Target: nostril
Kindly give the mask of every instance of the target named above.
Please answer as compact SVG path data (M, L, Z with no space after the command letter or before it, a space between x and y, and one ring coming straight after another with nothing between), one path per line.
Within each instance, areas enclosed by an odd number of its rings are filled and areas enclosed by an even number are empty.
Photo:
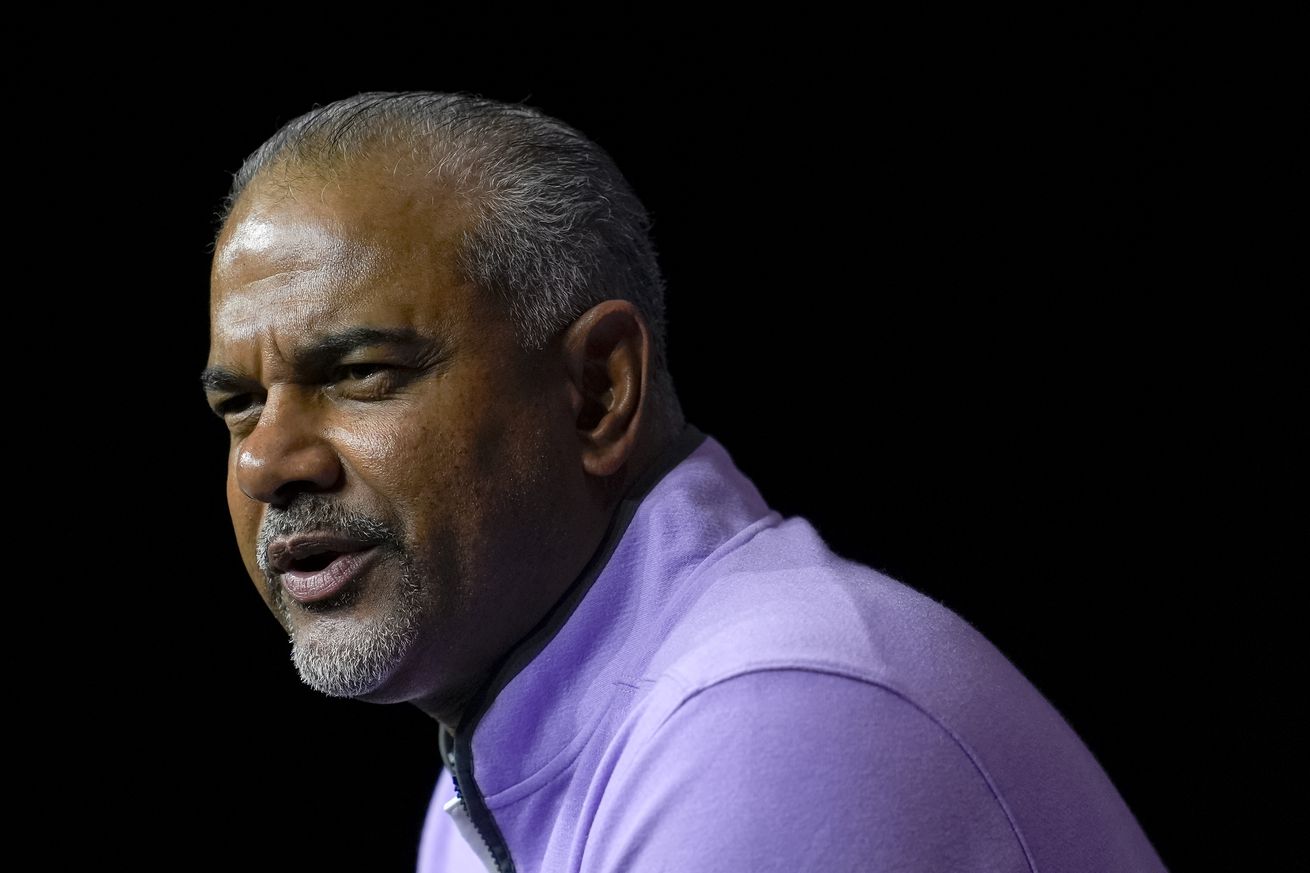
M285 482L277 487L274 491L270 502L280 506L285 506L290 503L302 493L309 493L319 490L313 482L302 479Z

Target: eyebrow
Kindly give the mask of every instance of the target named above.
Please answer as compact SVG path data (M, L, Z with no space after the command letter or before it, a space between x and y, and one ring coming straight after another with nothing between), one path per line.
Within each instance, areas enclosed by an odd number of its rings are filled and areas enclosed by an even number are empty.
M209 366L201 373L200 378L205 393L234 392L251 386L254 380L221 366Z
M427 349L440 348L439 342L411 328L378 328L356 327L321 336L293 354L293 362L298 369L311 371L321 369L360 348L386 344ZM216 392L248 390L256 384L256 380L224 366L214 365L206 368L199 376L205 392Z

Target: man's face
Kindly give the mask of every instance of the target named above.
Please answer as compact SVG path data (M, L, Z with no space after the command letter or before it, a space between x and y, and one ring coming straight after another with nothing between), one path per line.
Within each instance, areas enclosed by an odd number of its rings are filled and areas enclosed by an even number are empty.
M328 694L384 701L457 698L469 691L497 656L537 619L551 598L549 555L564 511L560 476L568 469L568 417L549 353L522 353L503 309L458 278L452 267L464 219L452 201L376 170L357 169L345 178L308 176L289 183L257 180L242 196L217 243L212 273L208 400L231 430L226 496L244 564L266 602L291 636L295 662L305 682Z

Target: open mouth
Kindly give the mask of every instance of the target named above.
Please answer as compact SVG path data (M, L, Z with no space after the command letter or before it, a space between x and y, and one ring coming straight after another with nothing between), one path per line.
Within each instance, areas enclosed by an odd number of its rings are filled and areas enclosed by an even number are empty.
M321 601L338 594L359 577L375 551L374 546L364 550L346 553L334 552L324 552L293 561L291 566L282 574L282 583L292 597L303 604Z
M315 573L325 569L340 557L343 553L332 551L325 551L307 557L293 559L288 566L288 571L303 573Z
M300 603L305 604L321 601L334 596L342 591L361 575L377 550L376 545L329 534L304 534L274 541L268 548L269 568L280 574L281 582L289 595Z

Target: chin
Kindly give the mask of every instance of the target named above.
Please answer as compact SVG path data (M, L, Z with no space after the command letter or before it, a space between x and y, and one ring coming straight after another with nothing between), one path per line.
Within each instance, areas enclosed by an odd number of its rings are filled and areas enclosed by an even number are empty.
M415 627L411 622L396 621L389 617L362 621L356 618L319 616L300 624L291 634L293 662L303 683L328 696L380 702L396 702L400 699L393 687L397 684L394 680L416 638Z
M304 684L328 696L378 702L399 702L405 698L397 689L405 684L399 677L417 642L424 612L422 598L411 574L403 573L394 581L374 573L365 578L373 584L355 584L335 598L311 604L297 604L278 590L283 626L288 627L292 647L291 658Z

